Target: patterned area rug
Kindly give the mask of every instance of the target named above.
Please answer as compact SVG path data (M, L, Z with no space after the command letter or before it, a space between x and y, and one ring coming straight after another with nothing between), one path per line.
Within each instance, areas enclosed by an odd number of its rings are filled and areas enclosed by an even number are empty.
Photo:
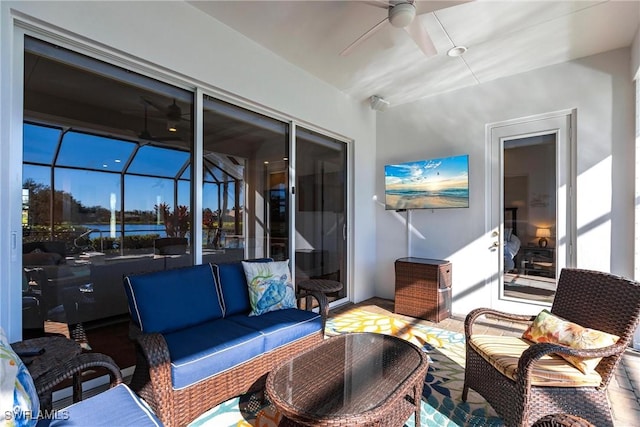
M326 326L326 334L330 336L350 332L374 332L398 336L413 343L428 353L430 363L424 386L421 410L421 425L429 427L451 427L455 426L486 427L494 427L503 426L502 421L484 399L471 389L466 403L461 401L464 376L464 360L465 356L464 335L422 325L409 323L392 317L366 311L362 309L354 309L330 318ZM271 405L262 403L262 393L246 395L227 401L207 412L192 423L193 427L205 426L210 427L228 426L241 427L255 426L260 427L276 427L281 417ZM406 423L404 427L414 427L414 420L412 416Z

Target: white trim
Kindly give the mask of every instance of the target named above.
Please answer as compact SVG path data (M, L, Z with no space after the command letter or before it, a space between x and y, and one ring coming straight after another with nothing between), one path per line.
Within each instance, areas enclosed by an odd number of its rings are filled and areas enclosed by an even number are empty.
M192 175L190 178L192 182L192 190L191 209L193 216L193 224L202 224L203 215L202 208L196 210L195 207L203 207L204 177L203 171L204 167L204 136L203 131L204 116L203 112L204 102L203 98L204 94L201 88L197 87L194 94L194 135L193 158ZM191 247L191 251L193 255L193 262L196 264L202 264L203 240L202 226L200 226L200 230L196 227L191 227L193 231L198 231L200 232L192 232Z
M289 122L289 138L288 145L289 149L288 176L289 182L287 182L289 198L289 228L288 232L289 238L289 256L292 279L295 288L297 283L296 276L296 240L297 194L299 190L296 185L296 174L295 167L297 159L297 154L295 149L297 136L297 123L293 120ZM299 290L295 289L296 293Z

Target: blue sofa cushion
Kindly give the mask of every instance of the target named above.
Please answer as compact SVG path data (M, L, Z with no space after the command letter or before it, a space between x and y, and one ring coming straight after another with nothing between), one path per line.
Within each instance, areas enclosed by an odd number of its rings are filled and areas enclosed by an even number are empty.
M257 331L225 319L218 319L164 335L169 351L171 361L172 383L174 389L182 389L233 367L260 355L264 352L264 337Z
M181 268L128 276L124 280L125 291L127 295L131 317L144 333L165 333L185 328L208 321L222 318L223 314L222 304L216 286L211 265L205 264Z
M140 400L133 391L123 384L122 384L58 411L54 419L43 419L38 422L37 427L83 427L87 426L98 427L129 426L144 427L163 426L161 422L145 403Z
M236 315L228 318L226 320L259 332L265 337L265 351L269 351L304 337L317 333L322 330L322 319L320 315L314 312L296 309L285 309L265 313L259 316Z
M251 309L249 298L248 287L243 267L241 262L237 261L236 262L216 264L212 264L214 274L221 290L225 316L228 316L241 313L249 313ZM273 261L273 258L260 258L246 261L249 262L259 262L263 263Z

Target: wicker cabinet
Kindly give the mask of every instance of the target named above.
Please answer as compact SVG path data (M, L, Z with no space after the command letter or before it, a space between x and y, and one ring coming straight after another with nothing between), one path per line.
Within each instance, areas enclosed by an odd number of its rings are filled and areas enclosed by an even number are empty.
M451 287L452 267L450 261L409 257L396 260L395 265L396 278L395 287L395 313L437 322L449 317L451 313Z

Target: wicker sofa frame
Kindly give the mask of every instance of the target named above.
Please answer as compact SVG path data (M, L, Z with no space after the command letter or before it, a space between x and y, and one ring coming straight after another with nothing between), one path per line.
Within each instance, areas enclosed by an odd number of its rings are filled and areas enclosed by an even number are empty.
M556 315L586 327L617 335L621 338L616 344L602 349L578 350L564 346L548 343L533 344L523 353L518 363L517 380L513 381L502 374L473 349L469 344L473 334L474 323L481 316L486 315L517 322L531 322L535 316L517 315L482 308L471 311L465 320L466 356L465 380L462 398L466 400L468 389L472 388L483 396L503 419L506 426L529 426L546 415L562 413L580 417L600 427L613 426L609 403L606 394L606 390L640 320L640 284L612 274L578 269L562 269L559 279L556 294L550 311ZM603 357L596 369L603 381L596 387L551 387L533 386L530 379L532 365L543 355L560 353L582 357Z
M249 391L262 389L268 373L277 364L321 342L324 338L324 333L319 333L276 349L184 389L178 390L172 389L170 359L165 340L160 334L143 334L138 339L138 355L136 368L130 385L153 409L166 427L186 425L211 408L229 399Z

